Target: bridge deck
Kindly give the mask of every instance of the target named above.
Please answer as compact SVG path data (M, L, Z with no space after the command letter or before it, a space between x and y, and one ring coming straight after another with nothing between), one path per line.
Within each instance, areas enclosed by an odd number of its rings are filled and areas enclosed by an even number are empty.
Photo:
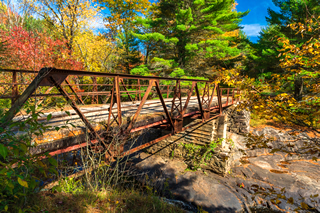
M64 111L54 112L48 112L43 114L39 121L52 128L52 130L46 131L43 136L39 136L33 140L38 144L36 153L39 150L52 151L84 142L85 140L85 125L83 122L74 110L69 110L70 115L67 115ZM144 105L139 116L132 129L131 132L134 132L167 123L166 117L161 104L159 100L148 100ZM98 132L105 129L103 125L108 120L109 110L109 103L104 105L88 106L79 106L82 112ZM121 103L122 119L125 121L131 119L140 103L139 101L133 103L131 102ZM186 112L184 116L186 117L199 114L199 104L196 96L190 97L190 100ZM171 110L172 104L172 99L170 98L164 100L169 111ZM218 107L218 101L216 97L212 100L211 108ZM111 111L115 114L117 113L117 107L115 103ZM225 107L227 98L223 96L222 101L223 106ZM48 123L46 119L48 114L52 114L52 118ZM22 116L18 116L13 119L17 121L25 118ZM184 106L186 98L182 98L182 105ZM57 131L55 127L62 127L67 126ZM231 101L227 104L230 105Z

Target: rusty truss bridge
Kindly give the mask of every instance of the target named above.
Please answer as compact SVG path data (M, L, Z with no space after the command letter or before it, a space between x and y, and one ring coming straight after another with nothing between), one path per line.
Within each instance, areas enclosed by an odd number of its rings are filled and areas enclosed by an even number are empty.
M5 120L19 122L29 116L23 109L26 102L30 102L44 113L37 120L53 128L33 140L39 145L33 151L34 153L49 152L51 156L90 146L94 150L104 150L108 159L112 158L116 155L125 156L152 145L166 138L198 124L220 116L225 108L239 101L239 90L235 88L219 88L219 85L207 80L168 78L161 77L79 71L50 68L43 68L39 72L22 70L1 70L1 78L7 81L0 81L2 89L0 99L11 99L11 105L5 115ZM151 127L169 130L168 134L144 144L128 149L124 148L131 134ZM189 118L200 118L198 123L189 126L185 121ZM63 110L56 107L60 102L65 104ZM47 121L47 117L50 113L51 120ZM119 140L114 140L115 136Z

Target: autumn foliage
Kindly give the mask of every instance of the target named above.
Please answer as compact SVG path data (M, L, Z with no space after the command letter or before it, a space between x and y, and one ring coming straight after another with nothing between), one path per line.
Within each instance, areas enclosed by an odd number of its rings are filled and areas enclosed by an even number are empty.
M3 30L0 30L0 37L2 41L5 41L7 51L0 53L0 57L5 58L2 62L2 68L13 69L38 70L44 67L53 67L67 69L78 70L82 70L82 63L78 62L71 54L70 50L66 46L66 44L64 40L53 39L44 33L37 32L37 33L27 31L21 27L13 27L7 31Z

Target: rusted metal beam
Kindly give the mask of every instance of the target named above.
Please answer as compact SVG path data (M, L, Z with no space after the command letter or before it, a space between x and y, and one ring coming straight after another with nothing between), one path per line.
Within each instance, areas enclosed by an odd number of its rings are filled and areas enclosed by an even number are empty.
M229 94L230 88L227 88L227 98L226 105L228 105L229 98Z
M115 93L117 105L118 112L117 110L118 118L118 122L121 127L122 123L122 120L121 105L120 87L119 82L119 76L118 76L114 78L115 84Z
M80 76L87 76L106 77L113 77L111 78L117 77L129 79L133 79L150 80L158 80L156 79L163 80L174 80L187 81L206 82L212 82L208 80L188 79L172 78L164 77L148 76L132 75L128 74L108 73L97 72L81 71L70 70L58 69L52 68L53 72L59 74L77 75Z
M171 117L167 108L164 100L161 93L159 86L159 82L157 81L155 83L156 85L156 89L157 91L162 105L167 117L167 121L168 120L170 125L171 125L173 132L173 133L175 132L175 128Z
M139 101L141 101L141 90L140 79L138 79L139 93Z
M219 112L221 116L222 114L223 109L222 106L222 92L218 84L217 89L218 96L218 100Z
M204 120L204 113L202 103L200 99L200 96L197 84L195 85L197 97L199 105L199 107L201 114L202 119Z
M216 90L217 86L216 82L215 84L214 89L212 92L210 100L208 106L209 104L208 109L210 110L211 105L213 100L214 94Z
M133 125L136 121L136 120L138 117L148 97L154 83L154 80L150 80L149 83L149 85L147 89L145 94L144 95L136 112L128 126L126 130L126 133L129 133L131 130L133 126Z
M175 86L173 99L172 101L171 114L172 118L174 116L173 114L176 109L178 112L178 116L176 116L176 118L180 117L182 110L181 92L180 82L178 79L176 82L176 86ZM179 104L176 104L176 99L178 99ZM180 111L179 109L180 107Z
M11 100L11 106L13 105L18 96L18 92L17 79L17 73L18 72L14 71L12 73L12 94L13 98Z
M235 88L233 88L232 93L232 104L234 104L234 98L235 90L234 92Z
M125 90L130 100L134 103L134 102L129 93L127 89L125 84L124 83L123 79L121 77L120 79L121 84L122 82L123 87Z
M93 76L95 77L92 77L93 83L93 92L98 92L97 83L97 77ZM93 93L91 103L94 104L98 104L98 96Z
M42 68L44 69L41 69L36 77L26 89L18 98L8 111L7 111L5 115L1 121L1 126L6 126L8 122L9 124L13 118L16 114L21 108L27 100L30 96L31 97L34 92L38 87L44 78L50 73L51 69L47 68Z
M84 105L84 103L81 97L81 96L78 95L70 84L71 83L67 80L69 79L65 79L66 84L74 94L78 101L80 103Z
M111 113L113 116L112 112L112 108L114 104L114 100L115 94L114 89L115 91L115 87L114 85L111 91L111 101L110 103L108 116L107 129L106 131L108 132L110 127L110 125Z
M175 134L171 133L166 135L149 142L134 148L122 153L121 157L128 156L126 155L132 154L136 152L146 148L159 142ZM186 127L182 128L182 130L177 133L184 131L197 125L203 122L197 122L196 124L190 125ZM208 121L209 121L221 115L217 115L207 120Z
M196 84L196 82L192 82L192 84L191 88L188 93L187 99L185 103L184 107L181 114L182 114L182 116L185 114L187 107L193 92L194 88Z
M106 148L107 146L103 140L95 130L94 128L81 111L77 106L74 100L71 99L68 94L56 81L51 75L48 80L55 86L68 102L70 102L71 107L72 107L86 126L98 141ZM109 155L111 156L111 153L107 149Z

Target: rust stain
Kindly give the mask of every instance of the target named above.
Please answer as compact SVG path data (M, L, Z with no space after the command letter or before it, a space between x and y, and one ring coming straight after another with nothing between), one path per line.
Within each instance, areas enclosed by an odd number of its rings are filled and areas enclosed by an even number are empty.
M78 129L67 131L64 129L60 129L62 130L56 131L55 130L46 132L41 136L38 136L34 138L34 142L38 144L46 143L51 142L69 137L72 137L80 135L85 133L83 131ZM101 126L97 126L93 128L97 131L99 131L103 129L103 127Z

